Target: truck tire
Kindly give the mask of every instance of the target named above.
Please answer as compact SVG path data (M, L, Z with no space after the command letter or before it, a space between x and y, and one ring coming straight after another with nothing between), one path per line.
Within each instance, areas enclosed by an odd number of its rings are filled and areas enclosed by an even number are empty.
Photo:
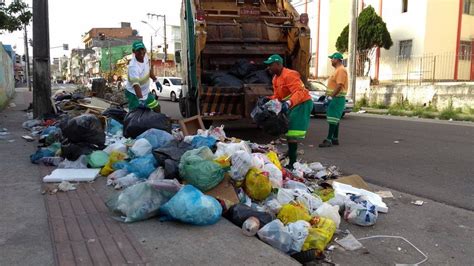
M179 106L181 115L185 118L188 118L197 115L197 105L195 101L193 101L186 97L181 97L179 101Z

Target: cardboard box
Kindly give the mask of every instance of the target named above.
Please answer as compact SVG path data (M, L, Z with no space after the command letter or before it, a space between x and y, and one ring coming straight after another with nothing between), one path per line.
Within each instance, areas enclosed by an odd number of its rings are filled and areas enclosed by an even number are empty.
M230 176L226 173L225 177L221 183L212 189L204 193L207 195L213 196L214 197L225 202L228 209L229 208L238 203L239 203L239 199L233 185L232 185Z
M370 191L372 191L369 187L367 183L363 180L363 178L358 175L351 175L349 176L341 177L336 179L330 180L329 180L325 183L331 184L331 186L334 181L341 183L353 186L353 187Z

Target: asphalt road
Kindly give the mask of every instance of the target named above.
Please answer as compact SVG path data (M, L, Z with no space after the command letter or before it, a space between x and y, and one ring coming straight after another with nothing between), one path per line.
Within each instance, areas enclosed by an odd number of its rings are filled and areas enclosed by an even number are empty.
M319 161L326 164L336 165L342 169L345 173L358 174L371 183L454 206L474 211L474 123L461 123L409 118L402 118L351 114L342 120L340 138L341 146L322 149L316 146L325 138L328 127L324 118L313 118L310 127L310 131L306 139L299 148L305 151L303 159L309 161ZM228 135L261 143L268 143L272 138L265 135L255 128L241 128L228 125L226 131ZM178 104L164 101L162 105L162 110L172 117L179 118Z

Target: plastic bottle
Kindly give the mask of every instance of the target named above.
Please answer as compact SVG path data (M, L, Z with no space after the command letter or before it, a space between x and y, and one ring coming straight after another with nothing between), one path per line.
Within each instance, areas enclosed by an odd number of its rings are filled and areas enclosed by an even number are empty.
M258 231L260 227L260 222L258 219L258 218L251 216L253 217L250 217L246 220L245 221L242 226L242 231L244 235L249 236L254 236Z

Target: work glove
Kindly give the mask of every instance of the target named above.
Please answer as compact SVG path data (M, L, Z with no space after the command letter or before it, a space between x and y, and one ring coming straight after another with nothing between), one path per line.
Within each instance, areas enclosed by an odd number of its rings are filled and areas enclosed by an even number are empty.
M265 104L271 100L269 97L263 97L262 102L264 104Z
M144 100L139 100L139 107L142 108L147 108L146 101Z
M286 113L289 111L291 104L291 102L289 101L285 101L283 102L282 103L282 107L281 112Z

